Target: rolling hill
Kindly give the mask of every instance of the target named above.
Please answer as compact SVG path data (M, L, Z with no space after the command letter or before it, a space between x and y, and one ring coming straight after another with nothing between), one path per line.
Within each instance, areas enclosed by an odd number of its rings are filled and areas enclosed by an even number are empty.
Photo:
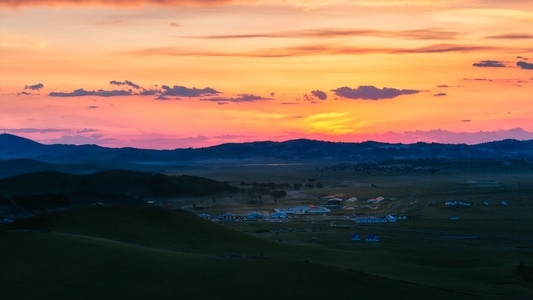
M340 143L301 139L282 142L262 141L264 142L233 143L204 148L192 149L157 150L128 148L107 148L94 145L44 145L16 136L8 134L0 134L0 159L4 160L25 158L50 163L75 163L82 164L104 162L117 168L121 165L130 167L142 165L146 167L163 166L171 163L232 161L236 162L277 161L292 162L296 161L353 162L379 162L426 159L453 160L514 159L533 159L533 140L526 141L506 140L475 145L455 144L422 143L410 144L393 144L373 142L353 143Z
M0 178L14 176L27 173L31 173L43 171L56 171L64 173L79 174L89 174L101 171L108 170L110 166L106 166L101 164L60 164L43 162L31 159L22 158L20 159L0 160Z
M184 175L176 176L120 170L111 170L90 174L76 175L51 171L46 171L24 174L0 179L0 217L15 217L22 213L25 217L27 213L38 214L55 209L97 203L115 204L142 203L144 198L155 197L167 197L188 195L193 196L203 196L213 194L239 192L238 188L225 183L201 177Z
M36 298L77 299L239 299L251 297L258 299L285 299L366 298L379 299L425 297L436 299L469 299L474 297L467 294L378 277L353 270L322 264L318 260L322 250L318 249L284 245L266 241L237 232L181 211L175 211L146 206L98 206L51 214L0 227L0 256L5 258L0 275L0 281L9 289L0 289L1 299L32 299ZM302 260L303 255L310 258L311 262Z

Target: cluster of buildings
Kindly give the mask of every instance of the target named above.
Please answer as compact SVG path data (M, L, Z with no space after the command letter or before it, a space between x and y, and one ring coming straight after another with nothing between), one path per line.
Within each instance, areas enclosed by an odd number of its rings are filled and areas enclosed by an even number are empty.
M277 208L276 207L275 212L284 214L288 215L293 214L293 215L312 214L326 214L331 212L331 209L325 207L312 205L307 205L309 206L298 206L290 208Z
M238 216L230 212L226 212L226 213L219 215L213 215L206 213L202 213L198 215L201 218L210 220L215 221L220 221L227 220L225 221L238 220L257 220L265 218L269 216L256 212L252 212L244 216Z
M454 207L465 208L473 206L470 203L465 200L466 201L448 201L443 204L447 207ZM507 206L509 204L505 201L502 201L499 203L503 206ZM483 205L488 206L490 206L490 203L484 200Z
M340 198L332 198L327 201L326 207L332 209L355 210L357 206L359 208L374 208L387 198L380 196L378 197L372 198L365 200L361 200L355 197L347 198L349 199L344 200ZM355 206L355 202L359 202L359 205ZM390 198L391 201L396 199L394 198Z
M334 197L327 200L327 202L324 206L314 205L303 205L285 208L277 208L271 213L264 213L252 212L245 215L238 216L229 212L219 215L212 215L205 213L199 214L200 218L209 219L214 221L235 220L247 220L251 221L263 219L268 220L278 220L305 215L326 215L334 210L348 209L344 205L347 203L352 203L358 201L358 199L354 197L344 200L343 199ZM406 220L407 216L397 216L389 215L384 217L362 217L354 219L356 223L394 223L398 220ZM386 199L383 197L377 197L363 201L366 204L378 204Z
M209 219L214 221L221 220L247 220L252 221L262 219L267 219L274 220L285 219L291 215L320 214L324 215L332 211L326 207L311 205L307 206L298 206L290 208L276 208L274 212L270 214L266 213L262 214L257 212L251 212L244 216L238 216L230 212L225 213L220 215L212 215L205 213L199 214L198 216L204 219Z
M446 203L445 201L445 206L448 207L469 207L472 205L468 202L464 201L447 201Z
M407 220L407 216L398 216L388 215L384 217L376 217L372 216L368 217L361 217L355 218L355 223L365 224L378 223L395 223L399 220Z

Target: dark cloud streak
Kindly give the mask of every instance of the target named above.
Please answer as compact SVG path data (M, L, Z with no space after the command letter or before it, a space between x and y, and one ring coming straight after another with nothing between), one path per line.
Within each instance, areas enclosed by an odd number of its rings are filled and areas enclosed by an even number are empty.
M221 93L213 88L207 87L202 89L194 88L188 88L184 86L179 86L175 85L172 87L166 85L162 85L163 90L162 95L168 96L189 97L200 97L214 95Z
M529 63L524 61L518 61L516 64L516 66L520 67L521 69L532 70L533 70L533 63Z
M117 86L126 85L136 89L140 89L141 87L138 85L132 82L133 81L126 80L122 82L120 81L113 80L109 82L109 84L114 85L119 85Z
M487 38L494 39L512 39L510 40L517 39L533 39L533 34L518 33L516 34L505 34L492 36L488 36Z
M486 67L501 68L505 68L505 64L504 63L500 61L490 60L484 60L477 63L473 63L472 65L476 67Z
M67 132L71 131L69 129L49 128L13 128L9 129L5 129L8 131L14 133L50 133L63 132Z
M432 29L407 30L399 31L375 30L363 29L310 29L304 30L287 31L267 33L257 33L241 34L219 35L193 36L188 38L211 39L242 39L265 38L332 38L347 37L368 36L411 39L447 39L453 39L460 33L451 31L444 31Z
M203 7L207 6L220 5L233 2L232 0L74 0L23 0L25 1L17 0L2 0L0 3L0 7L13 7L36 6L90 6L113 7L134 7L154 5L161 6L194 6Z
M103 90L101 89L96 91L92 90L85 90L82 88L75 90L71 92L50 92L48 96L55 97L71 97L94 96L106 97L121 96L128 96L133 94L131 90L127 91L123 90Z
M298 46L278 48L266 48L243 52L236 52L208 51L203 50L199 51L183 49L172 47L148 48L126 52L125 54L140 56L185 56L208 57L241 57L264 58L276 58L305 56L328 55L348 55L371 54L379 53L382 54L424 54L454 52L460 52L497 51L503 49L502 47L440 44L431 45L417 48L369 48L354 46L348 46L328 44L312 44ZM527 49L515 49L522 51L530 51Z
M37 90L41 90L39 89L44 88L44 84L40 83L36 83L38 84L29 85L25 85L24 89Z
M401 95L406 95L419 93L419 90L405 89L401 89L391 88L385 87L381 89L373 86L360 86L354 89L346 86L332 90L336 95L343 98L354 99L373 100L388 99L397 97Z
M267 100L272 100L269 98L265 98L263 97L250 94L239 94L238 97L230 98L220 97L206 98L200 99L203 101L209 101L222 103L223 102L243 103L244 102L253 102Z

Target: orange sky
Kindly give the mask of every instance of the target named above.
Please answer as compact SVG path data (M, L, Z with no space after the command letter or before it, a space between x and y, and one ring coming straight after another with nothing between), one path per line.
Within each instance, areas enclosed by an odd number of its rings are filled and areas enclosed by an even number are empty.
M1 0L0 5L0 126L8 132L46 143L96 144L114 147L128 146L164 149L206 146L229 142L307 138L335 141L354 141L474 143L507 138L533 139L533 25L533 5L532 1L463 0L414 1L410 0L357 1L327 0L216 1L182 0L89 1L45 0L21 1Z

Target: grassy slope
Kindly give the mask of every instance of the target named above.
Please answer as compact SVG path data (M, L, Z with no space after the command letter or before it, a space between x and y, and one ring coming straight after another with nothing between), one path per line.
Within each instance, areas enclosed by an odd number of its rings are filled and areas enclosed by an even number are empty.
M199 192L205 192L205 194L220 192L235 192L236 188L227 185L210 179L199 177L183 175L175 176L168 176L160 174L153 174L123 170L109 170L92 174L82 175L69 174L53 171L46 171L24 174L0 179L0 190L15 195L25 195L49 193L94 192L119 194L129 196L170 196L187 194L192 196Z
M59 299L72 298L82 299L151 298L240 299L244 297L290 299L346 298L378 299L392 296L404 298L418 296L436 299L459 298L471 298L466 295L372 276L359 272L313 263L306 263L296 258L311 249L290 247L248 236L179 211L170 211L147 207L94 207L45 216L20 224L20 228L49 228L52 232L0 232L0 256L4 258L0 280L8 289L0 289L0 298L8 299L55 298Z

